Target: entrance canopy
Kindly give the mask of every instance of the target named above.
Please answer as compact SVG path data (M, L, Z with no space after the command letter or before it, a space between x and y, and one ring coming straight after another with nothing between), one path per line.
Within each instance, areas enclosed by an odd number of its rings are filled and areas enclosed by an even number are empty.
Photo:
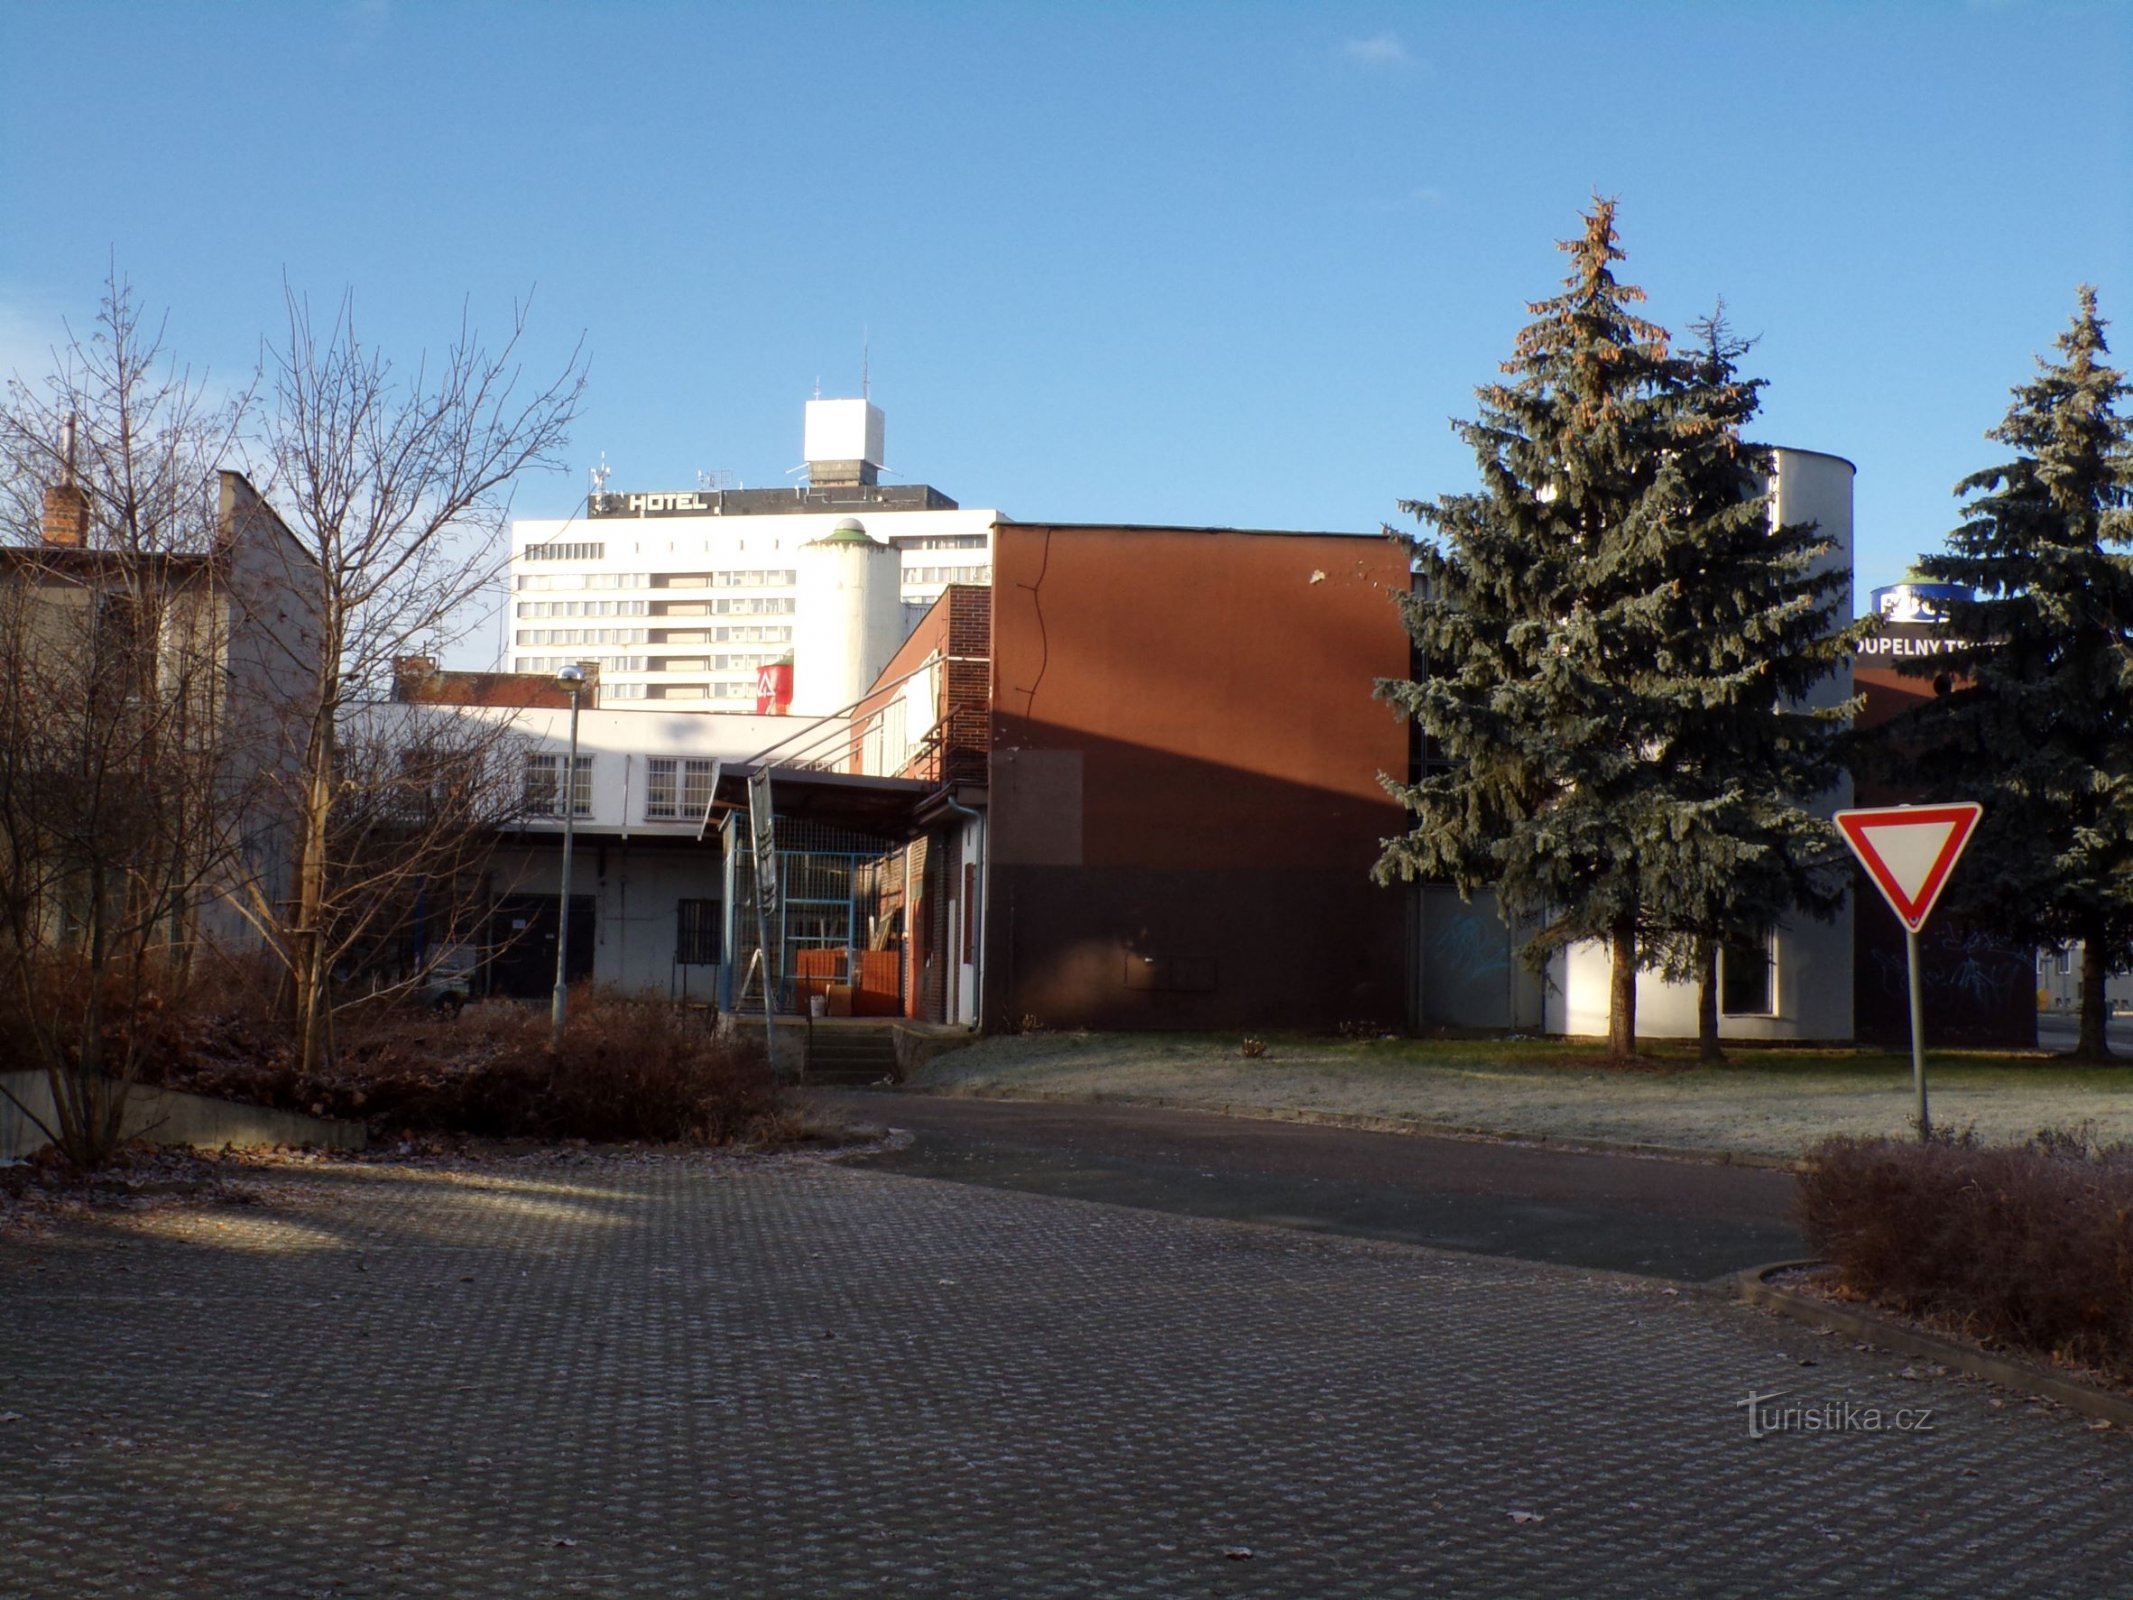
M885 839L904 839L916 836L918 807L938 786L922 781L770 765L772 802L777 816L843 828ZM713 821L726 812L747 811L747 782L757 769L746 764L723 769L712 802Z

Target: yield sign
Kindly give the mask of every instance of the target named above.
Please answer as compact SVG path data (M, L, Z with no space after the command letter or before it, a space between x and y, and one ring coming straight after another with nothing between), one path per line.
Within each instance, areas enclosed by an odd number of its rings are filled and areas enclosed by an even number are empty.
M1975 802L1937 806L1885 808L1839 811L1834 818L1852 849L1898 917L1913 934L1922 928L1983 811Z

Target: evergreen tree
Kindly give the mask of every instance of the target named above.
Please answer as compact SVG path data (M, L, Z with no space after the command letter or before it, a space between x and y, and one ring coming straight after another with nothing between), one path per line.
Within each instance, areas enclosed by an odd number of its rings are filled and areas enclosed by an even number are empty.
M1641 966L1689 967L1733 934L1764 930L1796 900L1826 910L1831 894L1811 873L1828 848L1827 828L1798 809L1834 778L1830 746L1846 708L1807 710L1798 704L1846 647L1830 635L1842 574L1814 570L1822 546L1810 527L1771 532L1761 487L1769 462L1740 439L1760 389L1734 370L1741 349L1714 319L1702 354L1676 359L1665 330L1633 313L1644 294L1615 280L1614 205L1602 200L1586 218L1563 294L1534 305L1503 382L1479 389L1479 420L1457 425L1480 463L1481 491L1402 505L1437 533L1414 542L1419 584L1402 602L1422 667L1417 681L1381 683L1380 692L1421 726L1424 762L1418 782L1390 787L1417 817L1413 831L1386 844L1378 877L1446 879L1466 894L1493 888L1506 915L1538 925L1524 952L1536 964L1571 941L1604 940L1610 950L1609 1057L1634 1053L1636 974Z
M2042 946L2082 942L2084 975L2078 1058L2107 1060L2105 977L2133 966L2133 557L2133 420L2123 408L2130 385L2111 365L2093 288L2082 287L2073 323L2031 381L2017 388L2006 419L1986 436L2013 448L2015 459L1966 477L1955 490L1969 502L1946 551L1920 563L1930 579L1970 587L1977 599L1952 606L1949 626L1960 647L1924 668L1949 673L1958 686L1920 707L1913 735L1925 741L1924 770L1984 804L1985 815L1956 886L1966 905L2009 933Z
M1571 940L1605 939L1611 954L1609 1057L1632 1055L1646 848L1673 820L1649 747L1671 734L1672 711L1653 697L1654 628L1664 613L1666 531L1678 486L1659 482L1675 426L1667 332L1633 313L1643 291L1617 282L1613 202L1598 201L1581 238L1561 246L1573 259L1563 294L1533 305L1502 382L1478 390L1479 420L1455 424L1478 458L1481 491L1402 505L1440 536L1414 542L1419 585L1401 604L1423 664L1418 681L1381 683L1380 692L1421 726L1425 769L1413 785L1388 785L1417 818L1412 832L1386 843L1377 877L1447 879L1465 894L1493 887L1506 917L1542 919L1525 952L1535 963Z
M1832 917L1844 902L1843 849L1832 824L1802 804L1828 792L1842 775L1836 747L1854 706L1830 693L1831 676L1869 622L1846 626L1837 614L1849 576L1814 524L1771 526L1771 452L1744 442L1743 432L1758 410L1762 380L1741 377L1737 363L1750 346L1729 334L1721 308L1696 326L1697 343L1676 366L1677 441L1664 472L1679 481L1681 514L1668 543L1674 582L1664 593L1657 672L1677 717L1675 733L1655 754L1666 769L1676 826L1651 842L1642 861L1647 922L1668 977L1697 981L1699 1056L1720 1060L1717 958L1720 947L1759 948L1788 911Z

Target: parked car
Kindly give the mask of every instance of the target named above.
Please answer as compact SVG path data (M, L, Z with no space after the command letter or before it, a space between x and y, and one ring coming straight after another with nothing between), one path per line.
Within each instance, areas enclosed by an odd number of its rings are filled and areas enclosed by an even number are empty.
M455 1016L474 995L480 967L480 953L474 946L461 944L441 946L434 954L412 992L415 1003Z

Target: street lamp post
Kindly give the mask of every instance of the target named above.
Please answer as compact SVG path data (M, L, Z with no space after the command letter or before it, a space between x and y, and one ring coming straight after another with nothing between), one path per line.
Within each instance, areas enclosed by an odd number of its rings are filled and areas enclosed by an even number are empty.
M557 673L557 681L570 695L569 753L560 786L564 826L558 897L556 970L551 1013L551 1051L560 1053L565 1029L567 996L566 982L571 882L574 836L575 788L580 702L587 675L583 668L575 663L564 665Z

